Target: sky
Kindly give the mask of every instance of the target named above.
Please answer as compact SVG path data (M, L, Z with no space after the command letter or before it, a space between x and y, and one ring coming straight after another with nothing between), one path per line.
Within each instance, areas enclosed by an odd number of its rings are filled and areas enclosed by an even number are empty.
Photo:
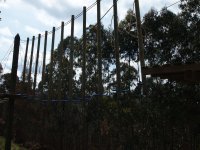
M82 10L83 6L89 7L96 0L6 0L4 3L4 0L0 0L0 18L2 18L0 22L0 62L4 70L4 73L10 72L11 68L12 59L13 41L16 34L19 33L21 40L19 56L18 75L19 75L22 69L24 58L26 42L28 36L31 40L33 35L37 37L39 33L43 35L45 31L51 31L53 26L59 27L62 21L66 22L70 20L71 15L75 15L79 14ZM159 10L178 1L176 0L140 0L141 17L146 13L152 8ZM118 0L118 15L119 21L125 18L126 11L133 8L133 0ZM96 6L87 12L87 26L96 23ZM101 0L101 16L112 6L113 0ZM80 37L82 34L82 16L75 21L75 36ZM105 27L110 27L113 14L113 9L103 18L102 22ZM39 75L41 72L42 61L43 53L43 44L44 38L42 38L40 48L39 71ZM51 35L48 35L47 54L47 64L50 58L50 49ZM69 36L71 31L70 30L71 26L69 25L65 26L64 33L65 37ZM60 40L60 29L56 33L55 48ZM178 4L177 4L169 8L169 9L175 12L178 12ZM29 44L28 59L29 62L30 57L31 41ZM35 55L37 46L37 39L35 42L34 56ZM35 61L35 56L33 60ZM33 67L34 69L34 62Z

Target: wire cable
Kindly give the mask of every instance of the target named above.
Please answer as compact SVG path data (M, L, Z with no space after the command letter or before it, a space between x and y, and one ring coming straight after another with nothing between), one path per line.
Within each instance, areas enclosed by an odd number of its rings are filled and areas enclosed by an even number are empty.
M179 3L180 2L182 1L180 0L166 7L167 8L171 7Z
M10 56L10 54L14 51L11 49L5 61L4 65L3 70L6 68L8 60ZM11 70L11 69L10 68L10 70Z
M86 10L87 12L93 8L93 7L97 5L97 1L96 1L90 5ZM82 16L83 15L83 11L79 13L75 16L74 20L75 20ZM65 25L63 26L66 26L70 24L71 23L71 19L63 24ZM61 26L57 26L59 27L56 27L55 31L57 31L61 29ZM52 31L48 31L48 34L52 34ZM45 36L45 34L43 34L42 33L41 38ZM25 43L27 41L25 40L20 40ZM39 38L37 37L36 37L35 40ZM32 39L29 40L32 41Z
M115 5L112 5L105 13L101 18L101 20L108 14L113 7ZM119 0L117 0L117 1L118 1Z
M176 2L169 5L163 8L167 9L181 2L181 0L180 0L176 1ZM157 12L159 13L163 10L161 9L161 10Z
M7 51L7 52L4 56L0 63L2 64L4 60L5 61L6 60L8 56L14 45L13 43L12 43L8 50Z

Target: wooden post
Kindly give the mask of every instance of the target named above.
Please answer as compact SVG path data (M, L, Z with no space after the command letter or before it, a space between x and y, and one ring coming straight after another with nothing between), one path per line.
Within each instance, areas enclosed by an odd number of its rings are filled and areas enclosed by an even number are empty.
M63 60L64 48L63 48L64 34L64 22L61 22L61 49L59 55L60 62L60 66L62 66Z
M61 48L59 52L58 50L58 55L59 65L58 63L59 67L59 83L58 94L58 98L61 99L63 98L64 90L62 85L63 85L62 81L63 75L63 60L64 50L63 46L64 34L64 22L61 22L61 42L60 40Z
M29 69L28 82L28 83L32 89L31 83L31 79L32 65L33 56L34 46L35 36L33 36L32 41L31 55Z
M26 78L25 80L26 70L27 56L29 43L29 38L27 38L26 44L26 48L24 61L23 74L23 82L25 82Z
M98 63L98 93L101 94L103 93L102 76L102 57L101 42L101 5L100 0L97 0L97 47Z
M115 51L116 63L116 67L117 83L117 92L121 90L121 86L120 75L120 60L119 56L120 58L119 51L119 46L118 31L118 19L117 4L117 0L113 0L113 4L114 8L113 6L114 12L114 34L115 38L114 43Z
M43 87L45 79L45 69L46 61L46 57L47 43L47 39L48 31L45 31L45 36L44 43L44 47L43 60L42 74L42 94L43 92Z
M53 83L52 79L54 78L52 78L53 74L53 53L54 49L55 37L55 27L53 27L52 34L52 38L51 49L51 53L50 68L50 75L49 79L50 77L49 81L50 79L49 84L49 90L48 94L49 92L48 96L50 100L52 99L53 91L52 87L53 89L52 85Z
M82 60L82 96L83 100L85 100L86 80L86 7L83 7L83 45Z
M7 110L8 110L7 116L6 120L7 118L6 125L6 137L5 146L5 150L11 150L12 131L13 118L14 110L15 93L16 89L17 76L18 60L19 53L20 37L18 33L15 37L14 46L13 60L12 64L11 79L12 83L11 81L11 95L8 102L8 106Z
M71 20L71 33L70 48L70 70L69 74L70 72L69 79L69 97L71 101L73 94L73 61L74 47L74 15L72 15Z
M86 33L86 7L83 7L83 44L82 59L82 96L84 109L84 113L85 113L86 105L85 101L86 91L86 44L87 40ZM84 127L85 129L83 133L84 133L82 137L82 140L84 144L82 148L83 149L88 149L88 123L86 118L84 118Z
M37 74L38 64L39 54L40 48L40 44L41 34L39 34L38 37L38 43L37 48L36 61L35 69L34 80L34 84L33 88L34 94L35 95L36 84L37 80Z
M63 71L64 55L65 51L64 50L64 22L62 22L61 25L61 48L59 53L60 61L60 77L59 81L60 79L59 83L60 81L59 87L61 88L57 89L62 91L59 94L59 99L64 99L65 93L64 93L65 91L65 87L63 85L64 69ZM66 125L64 125L64 121L63 124L59 127L61 128L63 132L61 134L61 150L67 149L65 147L65 128L62 128ZM63 101L62 106L62 113L66 112L65 111L65 106Z
M137 0L135 0L135 9L136 13L137 29L138 39L139 55L141 68L141 72L143 87L143 91L145 95L146 92L146 77L143 73L143 68L145 67L144 56L144 48L143 39L141 25L140 14L139 1Z

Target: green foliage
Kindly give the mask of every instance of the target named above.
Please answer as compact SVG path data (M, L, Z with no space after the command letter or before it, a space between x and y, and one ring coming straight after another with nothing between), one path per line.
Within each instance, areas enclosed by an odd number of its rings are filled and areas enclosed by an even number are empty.
M200 11L200 6L199 8L200 2L197 0L191 0L185 1L187 0L181 0L180 9L181 7L182 12L180 13L180 17L184 19L184 22L187 29L187 31L185 34L185 41L183 46L182 55L182 56L185 55L188 57L188 61L191 62L199 62L200 60L200 53L199 49L200 43L200 30L199 32L200 24L200 15L199 17Z
M192 62L199 62L200 58L199 49L200 42L199 35L200 35L199 30L199 23L200 19L199 14L200 10L199 9L199 1L195 0L190 0L188 1L182 0L180 6L180 8L183 10L177 15L170 11L165 8L160 12L152 9L144 16L144 20L143 27L145 35L145 56L148 61L149 65L176 64Z
M1 81L0 86L1 93L6 93L10 92L11 86L11 81L12 83L11 78L11 73L6 73L7 74L3 74L1 77ZM17 85L19 83L19 79L17 76Z
M187 60L187 56L183 56L179 53L183 49L182 45L185 39L185 33L187 33L187 30L184 24L184 21L180 17L173 13L165 9L163 9L159 14L157 11L152 9L145 15L144 20L143 26L145 33L145 56L147 59L150 66L154 65L158 65L176 63L181 63Z
M119 24L119 34L120 56L121 64L120 68L122 89L128 89L135 86L125 93L118 93L117 99L115 94L109 97L99 96L93 96L92 100L88 102L73 103L71 102L53 102L25 101L21 100L16 102L14 129L14 138L17 143L22 143L30 149L36 148L52 150L57 149L124 149L147 150L165 150L169 149L176 150L189 150L200 149L200 84L187 85L157 78L147 78L147 87L148 90L146 95L142 95L141 90L141 84L137 82L138 72L132 65L138 58L137 33L134 14L129 10L126 16ZM182 0L180 5L181 11L179 14L175 14L165 8L159 12L153 9L148 12L144 17L142 26L143 28L145 48L145 55L147 64L151 66L156 65L184 63L198 61L200 57L199 52L199 0ZM61 93L67 99L69 68L70 36L63 40L59 45L53 54L52 68L53 76L50 76L51 69L51 64L46 65L45 78L39 85L39 90L49 92L50 79L52 78L53 98L58 98ZM104 83L104 88L110 91L116 87L116 70L114 66L115 60L115 55L113 45L113 30L101 28ZM86 93L90 94L97 91L97 81L98 77L97 65L96 26L91 25L87 28L86 79ZM82 39L75 38L74 65L74 72L82 66ZM80 97L81 83L82 74L78 79L74 79L73 83L74 97ZM2 76L4 89L9 89L9 73Z
M134 15L132 10L128 10L130 11L127 11L127 14L124 20L120 21L119 28L119 37L120 53L122 56L122 58L129 58L131 62L132 61L137 59L138 49L138 45L136 25L136 20L135 15Z
M17 145L17 144L12 143L11 150L26 150L26 149L22 147ZM5 146L5 139L2 137L0 137L0 148L1 150L5 149L4 144Z
M3 71L3 68L0 62L0 75L1 75Z

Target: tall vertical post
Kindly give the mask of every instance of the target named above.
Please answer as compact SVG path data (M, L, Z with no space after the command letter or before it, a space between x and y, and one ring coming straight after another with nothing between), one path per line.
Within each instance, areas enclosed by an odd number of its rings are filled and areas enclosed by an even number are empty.
M65 94L65 86L63 86L64 71L63 66L64 68L64 52L65 54L64 45L64 22L62 22L61 25L61 42L60 57L60 63L61 61L60 66L60 86L59 84L61 91L61 92L59 96L60 99L64 98ZM61 138L60 143L61 141L60 145L61 145L60 149L62 150L66 149L65 146L65 137L64 132L65 134L64 122L63 125L60 127L63 128L61 134ZM64 114L65 110L65 106L63 101L62 106L62 111Z
M120 91L121 86L120 75L120 60L119 56L120 58L119 51L119 46L118 31L118 19L117 4L117 0L113 0L113 4L114 8L113 6L114 12L114 34L115 38L114 43L115 51L116 63L116 67L117 83L117 92Z
M8 103L7 107L8 105L7 111L8 111L7 115L6 128L6 137L5 146L5 150L11 150L12 131L13 118L14 108L15 95L16 87L17 76L18 60L19 53L20 37L18 33L15 37L14 44L13 63L12 61L11 82L12 80L11 85L11 95L9 99Z
M85 99L85 90L86 86L85 88L86 84L86 7L83 7L83 45L82 60L82 97L84 101Z
M24 83L26 79L25 78L26 74L26 70L27 56L29 43L29 38L27 38L26 44L26 48L24 60L23 74L23 81Z
M86 7L83 7L83 43L82 47L83 45L82 50L83 48L82 55L82 97L84 103L83 107L84 106L87 106L85 105L86 103L84 101L85 101L86 91L86 39L87 41L86 36ZM83 148L88 149L88 125L87 120L85 117L85 122L84 126L85 130L84 131L84 138L85 140Z
M63 85L62 81L63 75L63 60L64 50L63 46L64 34L64 22L61 22L61 38L60 45L61 43L60 48L61 49L57 52L59 53L58 55L59 65L58 63L59 67L59 86L58 91L59 89L58 94L58 98L61 99L62 99L64 90L62 85Z
M32 67L33 56L34 46L35 36L33 36L32 41L31 54L30 62L29 69L28 82L28 83L31 87L31 83L30 85L31 81L31 77Z
M53 99L52 98L53 88L52 90L53 86L52 88L53 83L52 79L54 78L52 78L53 74L53 53L54 49L55 37L55 27L53 27L52 32L52 36L51 49L51 53L50 68L50 74L49 89L49 97L48 95L49 99Z
M61 66L62 66L63 60L64 49L63 46L64 42L63 44L64 38L64 22L61 22L61 39L60 44L61 42L61 48L59 53L60 65Z
M47 43L47 39L48 31L45 31L45 36L44 43L44 47L43 60L42 74L42 93L43 91L43 87L45 79L45 69L46 61L46 57Z
M35 70L34 79L34 83L33 90L35 96L36 83L37 81L37 76L38 62L39 56L40 44L41 34L39 34L38 37L38 43L37 48L36 61Z
M141 72L143 87L143 91L145 94L146 89L145 91L146 87L146 77L143 73L143 68L145 67L144 56L144 48L143 39L141 25L140 14L139 1L137 0L135 0L135 8L136 14L137 28L138 40L139 54L141 69L140 68Z
M103 93L102 76L102 57L101 42L101 5L100 1L102 0L97 0L97 47L98 63L98 93L101 94Z
M71 33L70 48L70 70L69 74L70 72L69 81L69 96L70 100L71 100L73 93L73 61L74 47L74 15L72 15L71 20Z

